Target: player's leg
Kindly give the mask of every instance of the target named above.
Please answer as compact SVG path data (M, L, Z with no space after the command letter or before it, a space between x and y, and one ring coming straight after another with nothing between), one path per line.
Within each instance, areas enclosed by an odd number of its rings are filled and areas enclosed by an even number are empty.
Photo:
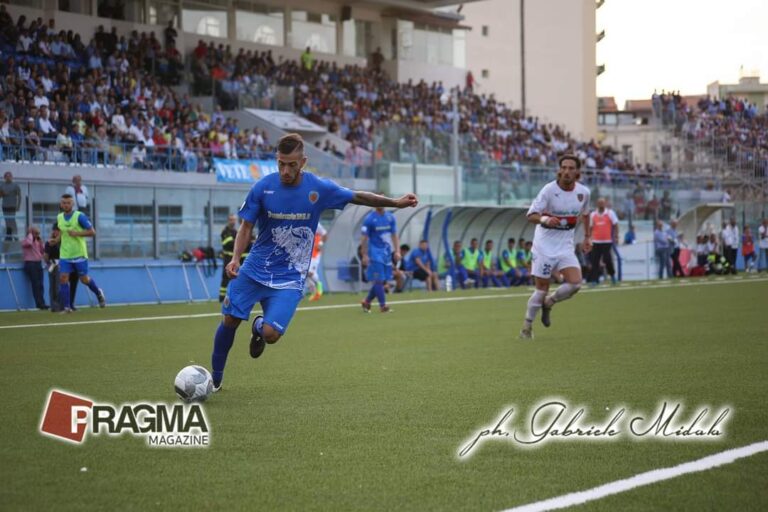
M430 279L432 283L432 290L430 291L437 291L440 289L438 273L436 271L432 271L432 273L430 277Z
M103 290L98 287L94 279L89 276L88 269L88 259L75 263L76 268L80 276L80 281L87 286L97 297L100 307L102 308L106 306L106 299Z
M286 331L302 297L300 290L285 289L281 290L268 289L261 303L264 313L263 320L258 323L254 322L254 328L261 336L266 343L271 344L276 343Z
M251 280L241 273L238 278L232 280L228 287L228 291L222 304L223 319L219 325L215 334L211 359L212 373L215 388L219 388L223 379L224 370L229 352L234 342L235 333L241 321L248 319L252 309L259 297L260 290L256 287L256 282Z
M534 281L535 289L528 301L523 328L520 333L520 339L533 339L532 327L539 310L543 307L547 293L549 289L551 273L554 267L554 261L550 259L534 253L532 261L532 272L534 276Z
M605 263L606 272L610 278L612 284L616 284L616 274L614 265L613 261L612 250L613 247L612 244L600 244L605 246L603 250L603 256L602 254L604 265ZM679 261L678 264L679 267ZM682 268L681 271L682 274Z
M371 262L366 270L368 280L372 285L366 298L361 303L362 307L365 312L370 312L372 300L376 297L383 312L387 308L384 285L392 276L392 267L379 262Z
M574 296L580 289L582 285L582 277L580 265L575 255L568 255L558 258L556 264L559 269L564 281L553 294L546 298L543 305L542 316L542 322L547 328L551 323L550 316L552 307L557 303L568 299Z
M68 260L61 259L60 262L59 293L61 304L61 313L67 313L71 312L70 291L70 274L74 269L74 265Z

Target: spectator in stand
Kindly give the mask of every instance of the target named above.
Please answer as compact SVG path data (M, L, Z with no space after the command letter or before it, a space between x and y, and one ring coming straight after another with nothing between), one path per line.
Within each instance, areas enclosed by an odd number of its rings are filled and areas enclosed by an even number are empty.
M40 236L40 229L33 225L28 228L26 237L21 241L24 263L24 271L30 281L33 297L37 308L43 310L49 309L44 300L43 275L42 262L44 258L44 245Z
M379 46L372 54L371 57L371 67L374 72L378 73L382 71L382 65L384 61L384 57Z
M729 223L722 232L723 253L728 263L730 273L735 274L737 273L736 266L736 260L739 248L741 244L741 238L739 234L739 229L735 217L731 217Z
M302 67L305 73L309 73L313 70L314 64L314 57L309 46L307 46L304 52L300 56Z
M67 186L64 193L70 195L75 198L74 207L74 211L80 211L90 217L90 198L87 186L83 185L81 175L74 175L72 178L72 185Z
M353 139L345 153L345 162L352 166L354 175L357 178L360 174L361 169L365 164L365 156L363 150L357 146L356 142Z

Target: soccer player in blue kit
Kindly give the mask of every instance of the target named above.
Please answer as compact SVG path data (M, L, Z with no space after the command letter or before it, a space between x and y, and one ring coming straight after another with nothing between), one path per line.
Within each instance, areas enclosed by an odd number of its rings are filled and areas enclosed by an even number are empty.
M380 207L369 213L363 221L361 242L363 258L361 263L366 267L366 276L368 281L373 283L368 295L361 303L364 312L370 313L372 300L377 297L382 314L390 312L390 308L386 304L384 284L393 278L393 258L396 263L401 259L400 246L396 226L396 221L394 215Z
M304 153L304 141L299 134L288 134L280 139L277 146L278 173L267 175L254 184L239 210L241 222L235 241L232 260L225 268L231 278L222 307L224 317L215 334L212 356L212 372L215 392L221 388L226 360L234 341L236 330L243 320L247 320L256 302L261 304L264 313L255 318L251 326L250 356L256 358L261 355L267 343L275 343L284 334L301 299L310 262L315 233L321 213L326 209L342 209L349 203L379 208L384 207L403 208L417 206L418 200L414 194L407 194L397 199L360 191L353 191L304 171L307 159ZM258 225L258 237L241 269L240 257L249 242L254 225Z

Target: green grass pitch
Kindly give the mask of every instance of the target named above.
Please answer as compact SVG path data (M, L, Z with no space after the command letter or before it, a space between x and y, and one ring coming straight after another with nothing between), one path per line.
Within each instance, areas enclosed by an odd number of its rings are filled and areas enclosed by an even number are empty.
M354 304L359 297L339 294L302 307L346 304L352 306L298 311L286 336L255 361L248 356L248 329L241 328L230 355L223 390L204 405L211 427L212 445L206 449L155 449L136 437L93 437L79 447L40 436L38 426L48 389L56 387L106 402L175 401L172 383L175 372L192 361L208 367L216 316L130 322L0 329L0 373L2 380L0 435L0 510L414 510L499 510L590 488L653 469L672 466L729 449L768 439L768 279L746 279L659 288L641 286L584 292L554 309L551 329L536 325L534 342L517 340L528 290L403 294L389 300L506 295L489 299L393 304L394 314L363 314ZM624 439L608 442L564 441L525 451L503 442L488 442L468 461L457 461L458 446L476 429L490 423L507 403L526 408L552 395L589 407L600 420L605 407L620 404L651 412L661 398L681 399L688 405L731 405L734 411L724 440L690 442ZM578 510L768 510L768 452L726 466L661 482L583 505ZM38 312L0 314L0 326L158 316L216 313L215 304L91 308L66 317Z

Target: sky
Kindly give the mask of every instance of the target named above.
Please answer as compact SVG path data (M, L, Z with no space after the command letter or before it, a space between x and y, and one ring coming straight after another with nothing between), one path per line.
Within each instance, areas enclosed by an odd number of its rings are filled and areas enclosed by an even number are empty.
M746 70L759 69L762 84L768 82L768 0L607 0L597 12L597 32L605 30L606 36L597 46L597 65L606 64L606 71L597 78L597 96L615 96L619 107L623 109L625 100L649 98L654 89L680 90L681 94L705 94L707 85L715 81L723 83L738 83L741 65Z

